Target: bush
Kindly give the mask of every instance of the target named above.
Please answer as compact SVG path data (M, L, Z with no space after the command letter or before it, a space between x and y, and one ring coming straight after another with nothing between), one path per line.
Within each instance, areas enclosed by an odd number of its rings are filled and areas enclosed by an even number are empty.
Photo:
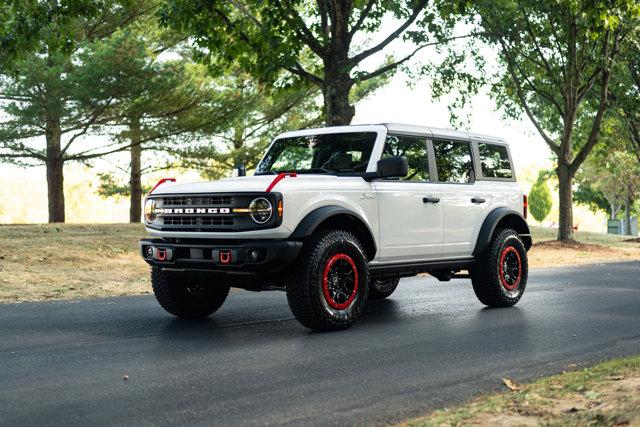
M529 210L534 219L541 223L547 216L551 210L552 202L551 195L545 180L538 179L532 188L528 197L529 205Z

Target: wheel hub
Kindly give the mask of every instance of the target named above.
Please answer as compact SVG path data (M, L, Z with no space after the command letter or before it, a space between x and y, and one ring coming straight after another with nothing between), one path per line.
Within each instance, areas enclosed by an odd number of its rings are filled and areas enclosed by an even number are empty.
M520 283L522 275L522 263L520 255L516 248L509 246L504 248L500 257L499 267L500 279L502 285L506 290L511 291L516 290Z
M332 256L327 260L323 274L323 294L330 307L339 310L343 310L351 306L356 297L358 289L358 275L355 263L351 257L343 253L339 253Z

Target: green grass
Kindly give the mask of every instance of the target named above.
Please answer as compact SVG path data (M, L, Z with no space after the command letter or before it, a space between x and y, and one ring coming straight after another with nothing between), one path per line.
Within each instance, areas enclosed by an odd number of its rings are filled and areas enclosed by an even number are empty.
M613 247L634 247L634 242L624 242L634 236L622 236L581 231L574 232L574 237L578 242L588 244L595 244ZM534 242L538 242L556 240L557 236L557 229L547 228L530 225L531 232Z
M558 426L623 425L640 425L640 356L603 362L592 367L585 368L538 380L530 384L522 385L520 390L503 392L484 396L454 409L439 410L426 417L407 421L404 425L415 427L501 424L506 425L530 424Z

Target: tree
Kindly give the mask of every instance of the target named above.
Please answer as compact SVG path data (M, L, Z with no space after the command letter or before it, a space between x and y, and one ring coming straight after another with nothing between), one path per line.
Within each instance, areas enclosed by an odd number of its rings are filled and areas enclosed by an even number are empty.
M63 19L48 21L37 33L34 50L20 55L13 55L10 63L3 65L0 81L0 99L5 115L0 123L0 159L22 165L45 164L47 172L49 222L64 222L65 217L64 206L63 167L65 162L84 160L101 156L115 150L97 151L89 148L73 150L86 134L112 120L118 98L127 88L126 82L114 77L128 74L128 68L135 65L128 61L119 61L114 69L83 55L91 44L107 37L148 11L149 4L143 0L132 4L109 0L99 3L100 8L88 18L70 14Z
M283 70L288 74L290 82L302 80L317 86L323 94L325 120L327 125L348 125L355 113L351 97L354 86L372 79L391 73L426 46L440 43L446 38L447 30L433 11L425 10L428 0L378 1L374 0L344 1L320 0L316 2L297 0L275 0L256 2L241 0L167 0L161 14L164 24L192 35L199 49L200 57L214 69L226 68L231 64L238 65L260 81L269 82L280 77ZM363 71L361 64L376 53L385 51L388 45L401 37L416 44L415 50L402 58L387 58L386 62L372 71ZM394 29L372 45L360 45L358 41L370 35L379 35L384 17L394 17L397 23ZM412 31L412 24L418 24L434 37L430 42L426 31Z
M228 128L231 121L242 111L245 101L234 96L234 91L210 77L205 67L194 63L190 55L174 43L174 37L170 35L169 39L156 27L155 22L146 20L134 24L87 50L84 54L95 58L110 68L115 66L111 63L124 60L137 65L128 70L126 77L128 88L119 98L110 126L117 146L126 146L130 154L128 186L112 186L116 182L110 174L102 174L101 194L108 195L115 192L121 195L128 195L130 199L130 222L139 222L141 217L142 175L145 170L142 165L143 152L157 153L177 150L177 146L188 144L194 139ZM176 59L161 59L160 54L170 53Z
M512 117L527 116L556 157L560 208L558 240L571 240L573 232L572 187L575 174L598 142L601 124L611 100L609 87L615 62L620 53L621 43L637 26L640 6L634 1L598 2L560 0L504 0L461 2L456 5L457 11L481 35L465 46L464 53L451 48L447 60L436 70L426 70L441 77L435 87L437 95L458 88L462 98L466 98L484 84L490 85L492 95L504 113ZM480 44L489 45L498 56L498 69L494 72L482 61ZM587 131L584 139L576 138L576 127L585 127ZM475 73L460 65L474 63L481 68Z
M14 0L0 6L0 73L4 66L10 63L17 58L31 53L37 50L40 42L52 22L64 23L72 18L79 18L90 19L101 15L101 4L92 0L76 0L72 2L64 1L57 2L33 0ZM57 25L59 39L65 41L64 46L67 50L72 50L77 40L73 35L73 26L67 25ZM102 15L103 19L108 16Z
M551 209L552 204L552 200L550 192L545 179L540 179L540 176L533 186L528 196L529 209L534 219L535 219L540 223L547 217Z
M579 188L584 187L594 193L593 199L601 196L606 200L610 219L615 219L624 206L628 222L633 202L640 189L640 166L635 157L622 146L611 143L596 151L583 165L577 176ZM595 200L586 200L591 204L601 205Z
M247 170L254 169L273 137L284 131L317 126L322 122L321 111L317 100L318 88L309 84L304 87L297 86L289 88L274 89L258 83L243 72L239 71L233 75L224 78L224 83L240 102L241 106L239 113L229 120L226 126L207 136L184 145L173 152L180 160L180 164L184 167L197 169L203 177L210 179L218 179L228 175L231 169L238 165L244 165Z

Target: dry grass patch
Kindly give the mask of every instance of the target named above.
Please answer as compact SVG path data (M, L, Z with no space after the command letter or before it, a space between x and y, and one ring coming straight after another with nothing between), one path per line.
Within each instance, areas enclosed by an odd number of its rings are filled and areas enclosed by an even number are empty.
M0 226L0 302L12 302L57 299L74 299L147 293L151 291L148 275L148 266L139 256L137 246L139 239L145 235L144 227L136 224L98 225L47 224L43 225L14 225Z
M531 227L534 244L528 254L530 268L558 267L563 266L575 266L589 264L640 260L640 244L637 239L631 239L627 236L618 236L584 232L575 233L576 242L568 243L562 243L554 240L557 230Z
M436 411L427 417L411 420L402 425L408 426L464 426L468 425L511 426L517 425L532 426L544 425L559 426L636 426L640 425L640 357L635 357L605 362L594 367L565 373L529 384L515 387L516 390L481 397L456 409Z

